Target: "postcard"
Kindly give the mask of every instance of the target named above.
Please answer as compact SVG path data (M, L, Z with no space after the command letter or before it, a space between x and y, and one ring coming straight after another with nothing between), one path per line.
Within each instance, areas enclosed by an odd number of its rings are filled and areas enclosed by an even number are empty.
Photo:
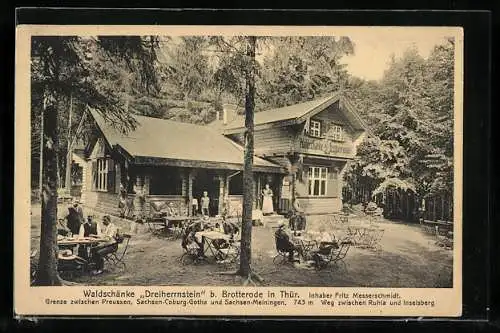
M14 307L16 316L88 315L249 317L253 316L306 317L368 316L373 317L459 317L462 311L462 190L463 30L459 27L295 26L205 26L17 25L16 40L15 125L15 194Z

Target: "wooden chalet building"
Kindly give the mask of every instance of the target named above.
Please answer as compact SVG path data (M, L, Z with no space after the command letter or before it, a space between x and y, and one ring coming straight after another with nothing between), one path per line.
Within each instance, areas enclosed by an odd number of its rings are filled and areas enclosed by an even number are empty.
M281 108L268 110L255 113L255 155L283 166L287 171L286 177L268 179L274 193L279 193L279 198L275 203L281 212L287 212L291 202L296 196L307 214L322 214L338 212L342 209L342 178L348 161L354 158L358 144L362 141L366 133L366 126L349 102L339 94L334 94L322 98ZM216 121L216 125L225 136L240 144L244 143L244 116L236 114L235 108L226 108L221 120ZM258 183L257 186L259 194L263 183Z
M83 181L81 201L86 206L113 214L118 211L120 184L127 188L130 200L134 202L135 216L149 216L154 209L158 211L172 203L181 213L190 214L189 204L195 196L199 200L204 191L208 191L211 202L210 209L212 216L220 213L226 200L230 200L231 215L241 214L237 209L241 206L242 192L243 148L209 127L141 116L136 116L138 125L134 131L124 134L105 122L101 115L94 111L90 111L95 123L95 136L88 144L86 150L86 163L81 166L83 170ZM270 176L277 177L285 173L281 166L255 156L254 163L255 178Z
M127 188L130 200L134 202L135 216L148 215L173 202L179 211L191 214L189 206L194 196L199 199L204 191L208 191L211 201L211 215L219 214L229 200L230 215L241 214L243 190L242 186L244 118L226 105L222 116L211 124L203 126L141 116L136 116L139 125L131 132L123 134L109 124L95 111L90 111L95 123L95 135L85 148L85 162L81 162L83 176L81 201L86 206L113 214L118 211L120 183ZM347 162L354 158L357 144L361 142L365 133L365 126L350 104L337 94L308 102L282 108L255 113L254 208L260 208L262 198L260 194L265 184L269 183L275 194L274 199L275 211L287 212L295 192L307 214L317 214L337 212L341 210L342 174Z

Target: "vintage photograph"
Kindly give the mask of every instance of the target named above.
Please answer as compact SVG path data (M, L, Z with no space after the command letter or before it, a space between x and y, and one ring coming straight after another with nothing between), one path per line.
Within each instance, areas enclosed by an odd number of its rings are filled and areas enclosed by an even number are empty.
M376 30L368 27L339 35L252 35L200 34L184 35L154 34L32 35L30 51L30 120L31 169L30 233L30 286L236 286L415 288L454 288L454 249L456 245L455 188L456 46L456 35L439 29L415 32L410 28Z

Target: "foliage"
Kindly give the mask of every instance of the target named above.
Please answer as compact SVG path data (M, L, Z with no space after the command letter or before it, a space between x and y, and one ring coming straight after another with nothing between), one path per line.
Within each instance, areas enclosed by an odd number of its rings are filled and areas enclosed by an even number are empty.
M135 126L131 115L137 114L200 124L212 122L223 103L244 104L246 71L253 65L256 75L255 111L303 102L333 91L342 90L371 128L372 136L359 148L358 157L345 177L353 184L354 179L362 179L373 190L385 180L394 177L411 180L421 195L439 191L451 191L453 175L453 61L454 40L449 38L445 43L436 46L426 60L410 47L400 58L392 58L381 81L366 81L349 75L341 61L343 57L354 53L356 43L347 37L304 36L298 37L259 37L256 44L258 61L252 63L242 51L247 43L244 36L223 37L219 36L188 36L172 38L153 36L108 36L88 38L68 37L35 38L33 42L32 127L32 174L36 180L41 107L43 103L44 92L58 95L58 108L67 110L71 102L74 113L71 125L71 134L75 131L86 107L91 106L125 130ZM67 112L61 112L58 118L60 141L59 164L62 171L65 166L65 153L69 121ZM86 119L83 133L87 135L90 123Z
M452 39L448 39L444 44L436 46L427 59L422 58L414 48L408 49L400 59L393 58L382 79L378 82L365 82L353 79L348 93L371 127L374 136L380 138L380 143L371 138L361 145L358 154L358 158L345 175L345 179L351 186L355 186L355 180L363 181L372 191L382 184L389 186L413 189L421 198L432 193L446 192L451 193L453 186L453 120L454 44ZM385 163L385 156L395 157L389 165ZM415 184L410 187L403 184Z
M129 92L134 86L132 78L136 78L139 87L149 91L156 75L154 69L154 37L147 38L137 37L102 37L86 39L77 37L57 36L32 38L32 65L31 69L32 105L32 124L43 123L39 128L40 134L38 138L39 145L43 142L43 155L41 161L43 168L42 182L39 186L42 200L41 211L41 237L39 263L37 271L36 285L59 285L64 283L60 278L57 271L57 205L59 178L62 172L60 167L66 153L61 153L61 147L66 147L71 136L64 137L61 124L68 123L67 128L71 128L75 125L69 121L69 112L61 112L68 109L67 100L72 110L73 100L85 107L92 107L103 115L106 120L112 120L113 125L125 131L135 126L135 121L127 109L122 107L122 91ZM83 114L75 115L75 122L83 118ZM125 106L129 100L125 97Z
M268 107L279 107L310 100L323 94L340 90L347 86L348 74L344 65L339 62L342 57L354 53L354 45L348 37L319 36L311 37L294 37L270 38L271 54L264 58L261 76L259 97L261 103Z

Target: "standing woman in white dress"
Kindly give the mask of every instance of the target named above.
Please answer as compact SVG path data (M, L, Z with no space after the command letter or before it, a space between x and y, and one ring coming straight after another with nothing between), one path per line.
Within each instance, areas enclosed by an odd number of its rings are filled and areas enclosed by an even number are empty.
M270 188L268 183L267 185L266 183L265 188L262 192L263 197L262 212L264 215L268 215L273 213L274 212L273 205L272 196L273 198L273 192Z

